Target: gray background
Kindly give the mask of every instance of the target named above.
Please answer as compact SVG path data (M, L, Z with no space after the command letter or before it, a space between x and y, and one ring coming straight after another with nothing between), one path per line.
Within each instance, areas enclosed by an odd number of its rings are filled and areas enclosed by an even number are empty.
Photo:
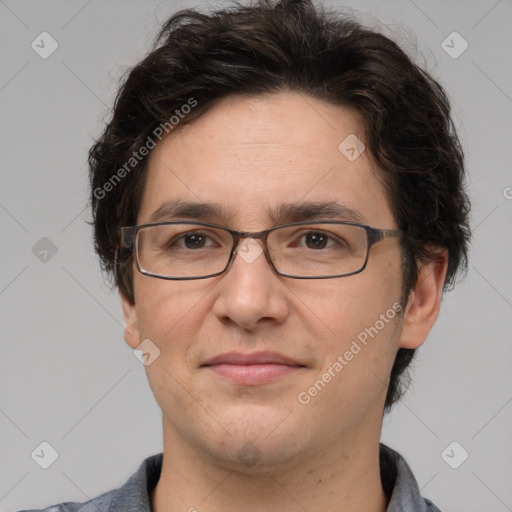
M110 105L121 72L145 55L160 22L180 7L205 4L200 2L98 1L23 1L0 0L0 44L1 172L0 219L2 238L2 267L0 279L1 342L0 377L0 507L2 511L45 506L64 501L83 501L123 484L145 457L162 450L160 414L145 377L144 368L123 341L123 320L118 296L106 287L92 248L88 209L86 154L94 136L98 135L105 110ZM512 119L511 45L512 2L508 0L456 1L399 0L347 2L365 23L379 23L418 61L425 64L446 88L453 101L453 116L467 155L474 235L469 272L465 281L444 298L443 311L415 365L414 383L404 401L384 421L383 440L406 456L424 493L444 511L512 511L512 345L510 341L512 326L512 175L510 171ZM30 456L43 440L51 444L60 456L47 470L42 469ZM60 46L51 56L43 60L30 46L42 31L48 31ZM454 440L470 455L458 469L452 469L440 454ZM469 43L469 48L455 60L440 45L455 30ZM449 452L452 465L461 459L461 447ZM58 250L53 256L47 240L46 236ZM461 40L447 43L459 51Z

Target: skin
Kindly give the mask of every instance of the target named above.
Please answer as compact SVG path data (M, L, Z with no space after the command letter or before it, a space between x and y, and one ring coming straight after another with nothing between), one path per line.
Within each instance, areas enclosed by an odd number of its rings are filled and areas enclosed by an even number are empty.
M447 259L424 266L402 316L395 316L306 406L297 400L298 393L308 390L366 328L372 325L402 297L401 257L398 239L388 239L372 247L366 270L356 275L336 279L298 280L277 276L262 255L250 264L238 255L227 273L214 278L186 281L168 281L145 276L134 269L135 305L122 296L126 343L134 349L147 337L161 350L159 358L146 367L147 377L163 417L164 455L161 477L151 497L153 510L250 511L385 511L387 504L380 480L378 453L384 403L391 368L398 349L420 347L438 316ZM240 230L258 231L272 226L265 210L282 202L339 200L360 212L367 224L380 228L398 228L378 174L366 152L351 163L337 147L351 133L363 140L361 119L356 112L295 93L282 93L250 98L232 96L218 102L200 118L176 130L156 146L150 155L147 180L137 224L150 222L149 217L163 202L173 199L221 203L232 212L226 219L202 219ZM200 366L210 357L232 351L248 353L263 350L277 351L299 361L305 368L265 385L244 386L228 381ZM238 453L248 442L259 460L253 466L241 460Z

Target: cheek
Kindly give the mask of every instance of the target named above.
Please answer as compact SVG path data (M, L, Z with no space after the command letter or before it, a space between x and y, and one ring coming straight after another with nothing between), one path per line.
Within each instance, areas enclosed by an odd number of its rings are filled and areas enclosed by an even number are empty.
M169 338L177 338L172 333L182 328L188 315L193 313L194 309L208 290L203 288L203 294L193 290L194 282L176 282L158 279L138 274L135 280L134 287L137 309L137 315L141 337L146 337L161 342Z
M315 310L321 312L321 318L327 326L331 328L333 340L344 340L344 342L355 339L360 335L363 340L368 329L374 332L375 323L379 331L387 331L388 325L397 318L397 314L401 308L400 303L402 281L401 276L401 271L395 262L389 261L386 265L379 268L369 265L362 273L334 280L326 286L322 292L316 295Z
M388 323L373 316L360 314L357 322L360 326L347 329L347 335L332 337L324 353L324 365L316 374L305 391L311 398L312 409L325 418L327 423L340 425L340 428L358 424L369 411L381 411L388 385L390 373L396 353L396 341L400 326L400 318L395 314L395 310L389 310L388 315Z
M170 376L165 376L166 369L177 378L186 367L183 363L187 348L191 343L191 333L187 332L191 322L187 322L188 316L192 314L194 304L190 304L185 300L181 291L177 291L174 283L143 276L137 284L135 293L139 331L141 340L148 339L158 348L158 357L151 364L146 366L146 372L153 389L158 387L160 379L169 380ZM173 365L179 360L180 364Z
M158 386L157 380L169 381L170 376L166 374L166 370L181 382L187 381L189 375L197 364L198 352L205 342L202 327L211 309L210 291L214 290L215 283L206 285L205 280L189 281L168 281L142 276L136 289L137 312L141 339L149 339L160 349L160 356L154 363L146 367L148 378Z
M141 339L148 339L158 347L159 355L153 362L145 367L148 381L157 402L164 411L184 410L193 406L195 402L186 391L193 364L190 357L190 353L197 338L197 312L204 294L194 293L181 283L175 283L143 276L137 284L136 290L137 312Z
M324 288L324 292L318 295L315 310L321 312L320 316L322 321L317 323L328 325L331 333L322 343L322 368L318 370L320 377L326 370L337 376L331 380L336 382L332 388L336 402L356 411L364 400L381 399L387 387L389 376L396 354L401 323L401 271L394 257L378 265L369 265L362 273L334 281Z

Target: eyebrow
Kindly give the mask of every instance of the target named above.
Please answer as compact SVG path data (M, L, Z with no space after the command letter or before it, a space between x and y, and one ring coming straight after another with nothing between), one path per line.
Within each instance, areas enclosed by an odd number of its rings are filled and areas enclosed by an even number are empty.
M320 219L331 220L337 219L361 223L366 223L364 216L356 210L338 201L328 201L326 202L304 202L282 203L275 207L266 209L266 213L274 225ZM220 203L193 202L176 199L163 203L150 215L150 222L162 222L178 219L211 220L221 223L226 222L228 218L233 217L233 213Z

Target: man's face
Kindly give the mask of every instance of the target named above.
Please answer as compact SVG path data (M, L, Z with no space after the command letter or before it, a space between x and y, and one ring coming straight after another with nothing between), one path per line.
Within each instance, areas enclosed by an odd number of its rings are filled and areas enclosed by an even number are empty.
M239 253L226 274L213 278L184 281L171 281L145 276L134 269L135 306L124 303L127 321L126 340L134 349L143 339L150 339L160 350L160 356L146 368L151 388L163 412L165 440L200 451L229 465L245 458L247 450L262 461L280 463L295 457L313 457L334 450L343 450L341 443L356 442L371 433L378 435L390 370L399 344L401 321L396 311L402 288L400 242L392 237L372 247L365 271L343 278L302 280L281 277L272 271L263 254L248 262ZM337 146L352 133L362 139L360 119L354 112L297 94L280 94L250 99L233 97L222 100L196 121L179 128L155 147L150 156L147 181L137 223L151 223L150 217L163 203L176 200L220 204L230 214L225 218L189 219L210 222L245 231L259 231L274 225L266 212L287 204L338 202L358 212L363 222L378 228L397 228L384 189L365 152L352 162ZM232 367L225 372L205 364L214 357L229 353L275 352L297 362L260 383L232 378L238 370Z

